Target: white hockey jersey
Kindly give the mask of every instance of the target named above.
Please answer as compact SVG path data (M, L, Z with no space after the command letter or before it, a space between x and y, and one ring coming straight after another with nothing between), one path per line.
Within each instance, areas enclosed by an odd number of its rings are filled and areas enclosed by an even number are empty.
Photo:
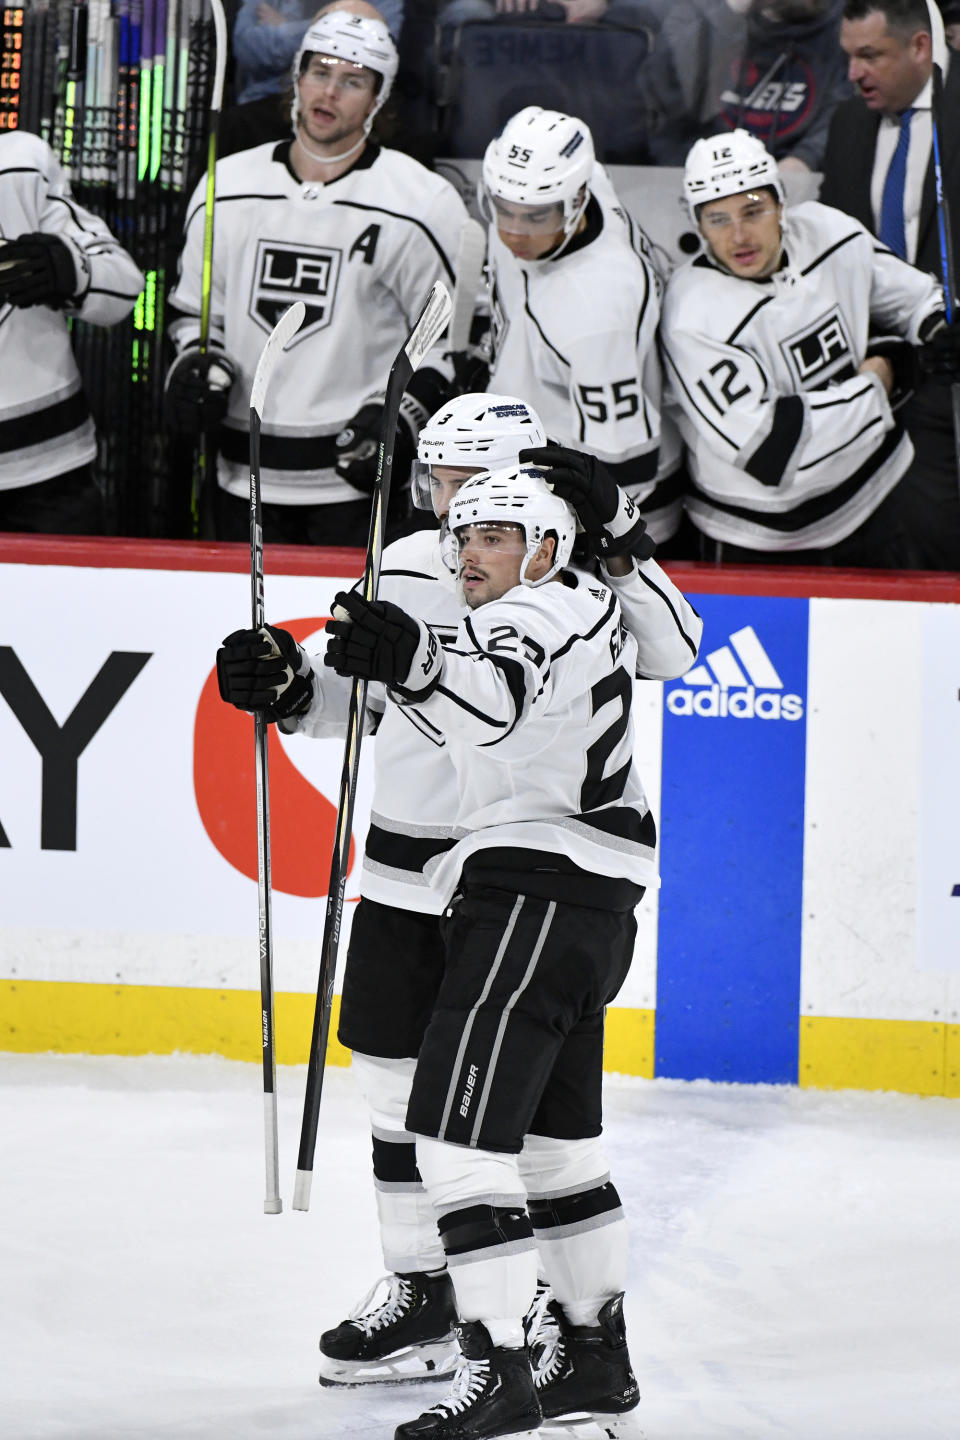
M290 142L270 143L225 158L217 163L210 342L223 348L239 368L220 445L219 484L241 498L248 494L248 421L253 376L267 336L286 307L298 298L307 306L304 322L288 348L279 355L265 403L261 441L262 496L264 503L315 504L356 500L361 492L335 474L334 438L367 400L383 394L393 362L437 279L452 287L461 229L467 217L463 202L450 184L405 154L369 143L354 167L329 184L299 181L288 164ZM205 183L202 179L190 201L178 282L169 301L182 314L169 328L179 351L199 337Z
M428 717L386 702L383 686L368 687L367 732L375 728L373 803L360 883L361 894L378 902L425 913L440 913L445 902L436 871L455 840L460 795L445 736ZM653 559L648 560L627 577L603 580L616 590L627 626L635 637L637 673L646 678L667 679L681 675L695 662L702 629L701 619ZM436 531L419 531L384 548L378 595L428 623L445 646L454 644L464 614L452 575L442 561ZM320 738L344 734L351 683L324 665L321 654L313 658L314 702L297 724L297 732Z
M638 504L655 541L665 541L677 530L682 509L677 473L682 453L676 428L662 410L662 373L655 340L660 313L660 281L653 267L633 244L633 229L602 167L597 166L591 183L592 197L586 212L587 228L556 257L537 261L519 261L502 243L493 224L488 227L488 279L490 391L521 396L537 410L549 439L585 450L618 467L616 479Z
M402 706L445 735L458 782L457 844L440 858L434 880L445 900L452 895L466 860L483 850L533 852L562 856L581 871L644 886L656 885L655 830L635 764L632 701L637 644L626 630L615 594L599 581L569 572L560 580L535 588L520 585L463 617L454 646L445 649L442 674L428 697Z
M786 210L784 267L768 279L752 281L731 276L704 255L674 271L666 290L660 337L669 380L679 404L694 488L686 503L695 525L712 538L766 552L828 547L851 534L870 516L908 468L913 453L910 441L896 422L879 376L855 373L867 353L868 334L897 335L916 343L921 321L942 306L940 291L931 277L898 260L857 221L830 207L809 201Z
M0 368L4 377L0 391L0 490L23 486L58 476L92 461L96 453L95 434L70 340L66 317L74 315L99 326L115 324L131 312L145 280L134 262L101 220L78 204L51 148L36 135L18 130L0 134L0 236L7 240L38 231L64 239L74 257L79 287L76 301L61 311L43 305L22 309L0 303Z

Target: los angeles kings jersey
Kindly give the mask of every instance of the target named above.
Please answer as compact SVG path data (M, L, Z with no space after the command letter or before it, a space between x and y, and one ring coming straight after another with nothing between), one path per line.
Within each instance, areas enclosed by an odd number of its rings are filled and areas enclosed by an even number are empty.
M567 572L562 579L535 588L520 586L464 615L453 646L445 649L440 679L425 700L402 703L402 708L445 734L458 785L457 844L440 859L435 880L445 900L452 895L466 860L482 851L512 852L529 853L560 855L581 871L642 886L656 885L655 826L633 759L634 735L631 710L637 645L626 629L615 594L600 581Z
M423 913L441 913L446 877L438 868L458 837L459 790L446 735L429 716L386 702L383 686L369 685L366 731L375 730L372 814L363 861L359 891L368 899ZM698 615L654 560L648 560L626 577L613 579L604 575L602 585L615 588L626 624L634 637L637 673L647 679L669 679L683 674L695 661L703 625ZM421 531L389 544L383 554L378 597L391 601L429 625L444 646L454 645L465 612L456 590L455 579L442 560L436 531ZM314 699L309 711L297 722L297 732L321 739L344 735L351 683L323 664L322 654L313 657Z
M383 395L391 366L437 279L452 287L461 228L467 217L463 202L450 184L405 154L369 143L354 166L332 183L300 182L288 165L290 142L270 143L225 158L217 164L210 341L227 352L239 369L221 442L218 483L239 497L248 494L248 421L252 382L263 345L282 312L297 299L306 305L305 321L287 349L279 355L265 401L261 439L262 497L265 502L308 504L356 500L361 492L336 475L333 439L368 399ZM205 183L202 179L190 201L178 281L170 300L182 316L169 327L178 351L199 338Z
M556 256L537 261L519 261L502 243L493 224L488 227L488 304L490 315L490 391L521 396L536 409L551 440L586 450L616 467L616 478L638 504L654 539L661 542L675 533L682 511L676 474L680 461L680 442L672 421L662 413L662 375L655 340L660 311L660 281L650 262L634 247L632 226L602 168L597 165L591 183L592 196L586 213L587 229Z
M686 502L694 524L712 538L763 551L786 551L829 546L851 534L871 515L905 472L914 454L909 440L895 420L879 376L855 373L867 352L868 334L897 335L916 343L920 322L941 306L940 292L931 277L900 261L855 220L831 208L810 201L786 210L784 267L768 279L753 281L730 276L704 255L676 270L667 285L660 336L668 377L679 406L694 487Z
M0 135L0 237L8 240L39 231L62 239L71 251L79 280L76 299L60 311L41 304L23 309L0 303L0 489L23 486L63 474L91 461L96 453L96 439L65 319L73 315L97 325L113 325L130 313L144 285L142 272L100 219L77 203L52 149L37 136L19 130Z

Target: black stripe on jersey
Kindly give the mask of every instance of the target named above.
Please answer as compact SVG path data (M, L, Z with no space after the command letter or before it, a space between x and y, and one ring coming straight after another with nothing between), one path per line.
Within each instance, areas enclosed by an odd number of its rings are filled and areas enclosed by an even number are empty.
M659 596L668 609L682 638L690 650L692 657L696 658L698 651L698 647L689 635L684 630L677 612L668 595L638 568L637 573L638 578L649 588ZM699 613L694 610L695 615Z
M505 679L514 707L514 717L508 728L488 744L498 743L512 732L522 715L527 695L525 671L520 663L505 656L493 655L483 649L478 640L470 616L464 622L466 632L479 653L483 654L488 661L496 666Z
M264 433L261 437L261 468L295 472L335 468L337 455L334 436L313 436L297 437L277 436ZM220 453L226 460L243 465L249 465L249 432L225 425L221 430Z
M578 822L611 836L629 841L635 844L653 849L656 845L657 835L656 824L652 811L648 810L642 814L631 805L621 805L581 813L574 817Z
M740 449L737 444L726 435L700 405L687 385L670 352L661 335L660 344L662 353L669 363L672 370L693 408L719 437L736 452Z
M757 313L774 299L774 295L769 295L760 300L741 320L735 329L727 339L726 343L730 345L735 344L736 339Z
M608 603L603 615L589 631L583 634L573 634L557 651L552 653L550 657L551 664L564 655L579 641L589 641L611 620L618 602L615 595L611 592Z
M648 483L656 477L659 461L659 446L638 456L619 462L605 461L605 467L621 487L629 489L632 485Z
M847 244L860 238L863 233L862 231L855 231L847 235L835 243L822 253L802 270L801 274L808 275L816 268L838 250Z
M402 569L392 568L390 569L382 569L380 572L381 579L388 576L400 576L435 582L437 581L438 576L424 572Z
M840 453L858 440L865 432L884 422L881 417L876 417L862 426L860 430L843 444L811 461L798 467L798 471L808 470Z
M537 319L530 308L529 299L529 277L524 270L523 274L524 292L524 307L544 343L569 370L570 362L559 352L546 335Z
M554 1197L528 1198L527 1209L534 1229L547 1232L562 1227L573 1227L577 1230L594 1229L596 1225L588 1223L603 1215L619 1218L622 1211L622 1203L615 1186L608 1180L589 1189Z
M857 493L888 460L902 441L904 432L898 425L885 436L883 442L853 475L840 485L822 495L811 498L783 513L766 512L761 514L750 508L729 504L705 495L711 507L719 512L761 523L768 529L786 534L797 531L838 510Z
M505 730L507 723L490 716L468 703L460 696L449 690L441 684L437 684L436 692L445 696L466 711L492 727Z
M8 453L65 435L81 426L89 417L89 408L82 392L78 390L75 394L53 404L0 422L0 453Z
M810 408L818 411L840 405L849 404L860 398L872 388L871 383L867 382L864 387L848 396L837 399L821 401L815 398L810 399Z
M398 705L395 710L406 719L429 741L442 749L446 743L446 739L442 732L417 711L408 706Z
M800 439L804 428L805 404L800 395L781 396L774 404L774 419L769 433L746 463L745 471L765 486L775 486L779 484Z
M365 844L365 853L367 858L392 868L420 874L431 859L450 850L456 842L453 838L421 838L387 830L371 821Z
M267 194L252 192L215 196L215 204L219 206L239 201L251 200L281 202L286 202L290 198L282 193L275 193ZM203 214L205 209L205 200L201 200L195 208L188 214L184 228L185 232L198 214Z
M24 174L34 174L44 178L43 173L39 167L27 165L21 166L12 166L0 168L0 178L7 175Z
M455 271L443 248L434 234L425 223L411 215L386 209L386 207L364 204L351 200L338 199L332 203L337 206L386 215L406 222L417 227L430 242L445 268L451 282L455 282Z
M141 293L141 290L130 292L118 291L101 287L91 286L84 292L83 298L84 302L89 296L99 294L131 302L135 302Z

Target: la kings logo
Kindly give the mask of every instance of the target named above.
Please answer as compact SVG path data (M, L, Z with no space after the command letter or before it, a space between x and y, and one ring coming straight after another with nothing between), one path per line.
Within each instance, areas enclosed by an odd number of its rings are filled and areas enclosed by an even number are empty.
M266 333L270 333L287 307L296 300L303 301L306 311L303 324L291 344L299 344L307 336L329 326L332 319L342 257L341 250L262 239L257 248L249 314Z
M843 372L852 373L854 368L853 349L845 320L838 306L834 306L800 331L780 342L781 351L799 387L805 390L817 389Z

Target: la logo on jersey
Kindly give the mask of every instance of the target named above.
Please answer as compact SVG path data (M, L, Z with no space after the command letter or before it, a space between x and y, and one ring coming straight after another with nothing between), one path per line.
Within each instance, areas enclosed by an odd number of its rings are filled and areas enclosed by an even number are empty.
M845 321L838 306L834 306L800 331L780 342L783 355L800 388L809 390L818 388L844 372L853 373L853 349Z
M803 716L803 699L799 694L785 692L784 684L752 625L747 625L731 633L728 643L707 654L705 663L699 664L682 677L682 684L667 693L666 704L671 714L679 716L797 721Z
M297 300L303 301L306 309L304 321L291 344L300 344L307 335L327 327L331 323L342 258L341 250L262 239L258 244L249 313L261 329L269 333L290 304Z

